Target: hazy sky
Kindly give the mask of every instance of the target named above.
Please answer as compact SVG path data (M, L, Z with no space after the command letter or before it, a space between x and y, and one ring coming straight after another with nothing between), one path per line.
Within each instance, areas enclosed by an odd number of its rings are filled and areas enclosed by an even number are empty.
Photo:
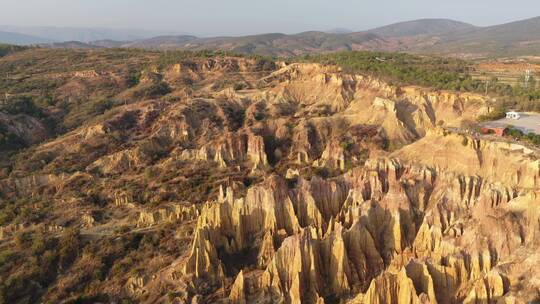
M130 28L184 32L199 35L234 35L273 32L293 33L309 30L326 30L336 28L347 28L353 30L363 30L395 22L420 18L449 18L480 25L491 25L540 15L540 0L378 0L374 1L360 0L192 0L0 0L0 24L9 25L33 25L56 26Z

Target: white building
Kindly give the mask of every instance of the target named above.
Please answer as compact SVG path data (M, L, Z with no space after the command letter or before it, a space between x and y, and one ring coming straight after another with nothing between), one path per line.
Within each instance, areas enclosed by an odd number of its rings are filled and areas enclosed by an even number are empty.
M521 118L519 117L521 117L519 113L514 111L511 111L506 113L506 118L510 119L514 119L517 120Z

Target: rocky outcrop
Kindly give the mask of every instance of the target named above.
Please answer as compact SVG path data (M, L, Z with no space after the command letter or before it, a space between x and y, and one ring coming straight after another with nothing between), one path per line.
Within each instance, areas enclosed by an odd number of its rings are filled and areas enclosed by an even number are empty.
M202 287L201 283L206 282L203 287L209 287L214 288L222 283L222 280L225 276L223 266L218 256L217 251L214 246L210 241L210 234L209 230L203 229L197 229L195 233L193 244L189 256L183 265L181 270L184 275L186 275L193 288L197 290L197 287Z
M80 134L85 140L89 140L95 137L102 136L110 132L105 124L97 124L95 125L90 127L86 129L80 130Z
M21 224L13 224L1 227L0 228L0 240L3 240L13 236L19 231L23 230L25 227L25 225Z
M480 115L487 113L486 98L477 94L433 91L428 89L413 86L400 88L393 87L379 80L368 76L343 74L335 67L323 66L315 64L292 64L275 72L264 81L277 84L271 91L272 100L276 102L284 100L293 100L307 107L313 106L328 105L332 111L344 111L356 115L366 123L370 121L377 121L385 126L387 133L391 134L405 127L409 131L421 135L440 121L449 126L459 127L464 120L473 120ZM372 92L376 93L376 99L365 99ZM380 115L382 109L385 115Z
M425 105L424 107L436 115L438 124L441 120L447 126L459 127L462 121L468 120L475 121L481 115L488 113L488 107L485 96L478 94L464 92L460 93L448 91L437 91L415 86L401 87L401 97L412 103L419 105Z
M487 274L482 278L475 283L472 289L467 296L464 301L464 303L491 303L499 300L508 290L508 286L505 286L505 280L501 275L496 272L492 271Z
M266 301L292 303L315 303L329 297L341 298L355 296L353 303L448 303L456 301L491 301L509 292L508 283L503 274L494 271L501 259L513 255L506 247L517 248L523 245L523 228L518 228L513 220L507 218L504 225L491 223L489 217L498 214L514 201L527 200L528 193L517 194L511 189L485 181L477 176L466 176L418 165L410 165L395 159L371 159L362 168L358 168L331 182L314 177L310 182L300 178L292 190L278 177L271 177L261 185L250 188L245 197L235 198L230 190L216 202L210 203L203 208L197 227L197 239L188 261L200 261L198 268L184 268L184 274L206 279L220 285L227 273L241 271L236 277L231 297L246 302ZM245 255L248 263L259 270L246 278L247 264L238 263L239 254ZM476 235L479 231L483 234L484 240L479 241ZM485 228L499 225L488 234ZM511 242L498 242L502 239L516 239ZM255 286L249 291L241 286ZM253 262L249 262L249 256L253 256Z
M239 304L246 304L245 291L245 285L243 271L240 271L235 280L231 288L231 290L229 294L229 299L232 303Z
M409 278L404 270L402 270L394 274L395 273L386 272L372 281L365 295L360 295L350 303L374 303L378 304L389 303L409 303L413 304L420 303L436 303L436 301L432 301L424 294L417 296L413 281Z
M253 168L252 171L263 170L269 165L265 149L264 139L260 136L250 134L248 138L247 150L247 154L250 160L253 164Z
M339 297L348 295L352 292L360 290L360 285L364 283L370 273L377 273L383 265L382 258L378 255L373 241L366 232L360 228L345 232L338 222L325 237L318 236L315 228L307 228L298 235L292 236L285 240L262 276L261 282L264 292L264 296L279 299L288 303L295 303L299 302L314 303L320 298L330 294ZM368 246L364 248L355 244L359 240ZM360 239L353 239L356 235Z
M338 141L334 141L329 143L323 152L321 158L317 161L313 162L315 166L323 167L327 167L337 169L344 171L346 167L345 151L342 145Z
M122 151L109 155L103 157L97 160L88 167L87 170L90 171L96 170L103 174L116 174L123 173L133 168L139 167L148 162L148 158L142 153L140 149L134 149L132 150L128 150Z
M139 217L137 223L137 227L148 227L156 225L163 223L169 223L189 221L197 219L199 211L195 205L173 205L161 208L154 211L144 211L139 213Z
M81 71L77 71L73 72L73 76L75 77L82 78L97 78L101 75L95 70L83 70Z
M126 206L130 207L134 207L134 202L133 195L130 193L123 191L118 191L113 194L114 205L117 207Z
M50 186L54 187L60 184L70 176L63 174L56 175L52 174L37 174L25 177L19 178L10 178L0 181L0 192L5 194L12 193L18 195L29 195L37 188L43 187Z
M508 186L518 186L524 188L537 188L540 171L540 162L535 158L531 156L532 151L525 147L511 143L482 140L469 135L461 135L438 129L420 140L396 152L394 156L407 161L420 163L437 168L441 171L456 172L471 176L478 175L487 180L501 182ZM432 144L437 141L437 145Z
M211 252L221 251L231 255L244 251L252 251L258 258L258 265L267 267L262 279L262 288L267 290L267 294L282 297L290 302L295 298L306 297L312 300L329 293L348 294L351 288L358 290L375 274L381 271L395 250L402 251L399 240L387 246L381 238L402 239L401 228L393 222L390 213L385 216L385 211L375 204L371 211L367 210L365 221L359 223L357 218L346 228L334 219L341 213L343 217L347 217L345 209L351 214L355 204L352 198L346 200L348 191L347 182L328 182L316 178L310 181L300 180L296 190L288 190L286 184L275 176L266 181L264 186L249 189L245 198L236 199L230 194L219 202L213 203L204 207L197 227L199 237L207 236L208 242L199 242L204 248L192 251L192 260L202 251ZM304 295L292 295L295 290L294 284L306 284L313 287L312 293ZM309 269L322 263L321 268L314 269L314 274L298 277L298 273L303 273L300 269ZM318 277L333 277L330 281L317 283L310 281ZM272 243L281 244L270 263L268 257L275 250ZM299 256L294 268L287 262L294 256ZM403 216L403 225L411 225L410 220L407 216ZM225 268L237 267L226 263ZM211 250L206 247L213 245L215 249ZM362 240L362 245L358 246L358 240ZM381 222L380 217L389 219ZM331 276L328 272L336 271ZM210 253L208 257L216 257Z
M186 160L192 160L213 161L217 163L220 167L225 168L231 165L241 163L248 160L251 163L253 172L266 169L269 165L268 159L266 154L264 141L263 137L251 133L239 135L231 135L214 143L202 147L198 149L187 149L182 151L179 156L179 159Z
M91 213L87 213L82 216L83 225L88 228L89 228L93 227L96 222L95 218L94 217Z
M149 280L145 275L134 275L129 278L127 282L125 287L129 294L137 296L140 296L146 292L145 287Z

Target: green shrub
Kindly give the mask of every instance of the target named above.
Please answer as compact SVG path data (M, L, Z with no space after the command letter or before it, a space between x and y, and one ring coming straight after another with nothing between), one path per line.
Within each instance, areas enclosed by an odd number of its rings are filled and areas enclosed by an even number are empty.
M330 175L330 171L325 167L316 167L314 170L314 174L315 174L323 178L328 178Z
M531 133L525 134L520 130L511 125L509 126L508 126L505 132L506 135L518 140L521 140L526 141L534 145L540 145L540 136L539 134Z
M4 151L17 150L26 147L26 142L20 137L14 133L8 131L6 127L0 124L0 151Z
M32 239L30 233L26 231L19 231L21 232L17 232L14 239L16 248L19 250L24 250L29 246Z
M164 82L158 82L160 83L152 84L150 85L140 89L135 94L136 97L143 98L147 99L156 98L169 94L171 91L170 87Z
M59 251L60 265L64 268L70 265L75 260L79 253L81 247L80 234L79 230L74 228L69 228L71 229L66 229L62 235L59 242Z
M102 99L92 104L91 112L98 115L102 114L113 107L115 103L111 100L109 99Z
M2 57L12 53L22 51L28 49L28 47L5 44L1 44L0 42L0 57Z
M154 167L146 167L144 171L145 180L150 181L156 178L159 174L159 169L155 169Z
M341 148L345 151L349 152L354 149L355 145L353 142L348 141L344 141L340 143Z
M273 60L269 58L260 57L256 58L256 70L259 71L272 71L276 69L277 67L274 60Z
M10 250L0 251L0 265L5 265L14 260L15 254L13 251Z
M36 106L31 97L27 96L17 96L9 99L8 103L1 108L3 110L12 115L23 114L39 118L44 116L43 112L40 108Z
M126 76L126 83L129 88L133 87L139 84L141 76L141 72L139 71L134 70L130 70Z
M520 130L512 126L508 126L506 133L507 135L517 139L522 139L524 135L523 131Z
M506 115L506 108L501 104L500 104L496 106L494 110L487 114L486 114L479 116L478 120L481 121L488 121L501 119L505 117Z
M473 80L467 73L469 70L469 63L463 60L438 57L419 56L401 53L388 53L380 52L357 51L353 52L344 52L328 54L307 55L302 57L297 58L295 60L338 65L346 72L366 74L387 80L388 82L407 85L419 85L433 87L439 89L462 90L476 90L481 86L482 82Z
M143 141L140 145L140 149L142 153L143 153L154 161L162 158L168 155L171 142L169 138L163 137L164 138L157 137L153 137L155 138L150 138Z

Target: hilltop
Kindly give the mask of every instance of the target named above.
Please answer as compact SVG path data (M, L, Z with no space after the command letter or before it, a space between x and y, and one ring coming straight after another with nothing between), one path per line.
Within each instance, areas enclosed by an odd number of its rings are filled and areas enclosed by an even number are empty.
M377 28L369 30L368 32L384 37L392 38L426 35L437 35L460 31L473 30L477 27L467 23L446 19L419 19L417 20L401 22Z
M486 27L482 27L451 33L441 36L440 41L425 49L418 48L418 50L429 52L435 52L444 54L461 53L467 53L486 56L490 55L501 56L530 55L537 54L540 50L540 17L513 22L505 24Z
M351 50L356 51L362 50L381 51L399 51L413 53L421 53L476 57L497 56L534 55L540 51L539 40L540 17L505 24L486 27L478 27L462 22L444 19L423 19L398 23L362 32L340 33L307 32L293 35L277 34L267 34L242 37L194 38L172 41L170 36L166 42L159 39L143 40L125 46L159 49L175 49L198 50L209 49L230 51L243 53L286 57L290 56Z

